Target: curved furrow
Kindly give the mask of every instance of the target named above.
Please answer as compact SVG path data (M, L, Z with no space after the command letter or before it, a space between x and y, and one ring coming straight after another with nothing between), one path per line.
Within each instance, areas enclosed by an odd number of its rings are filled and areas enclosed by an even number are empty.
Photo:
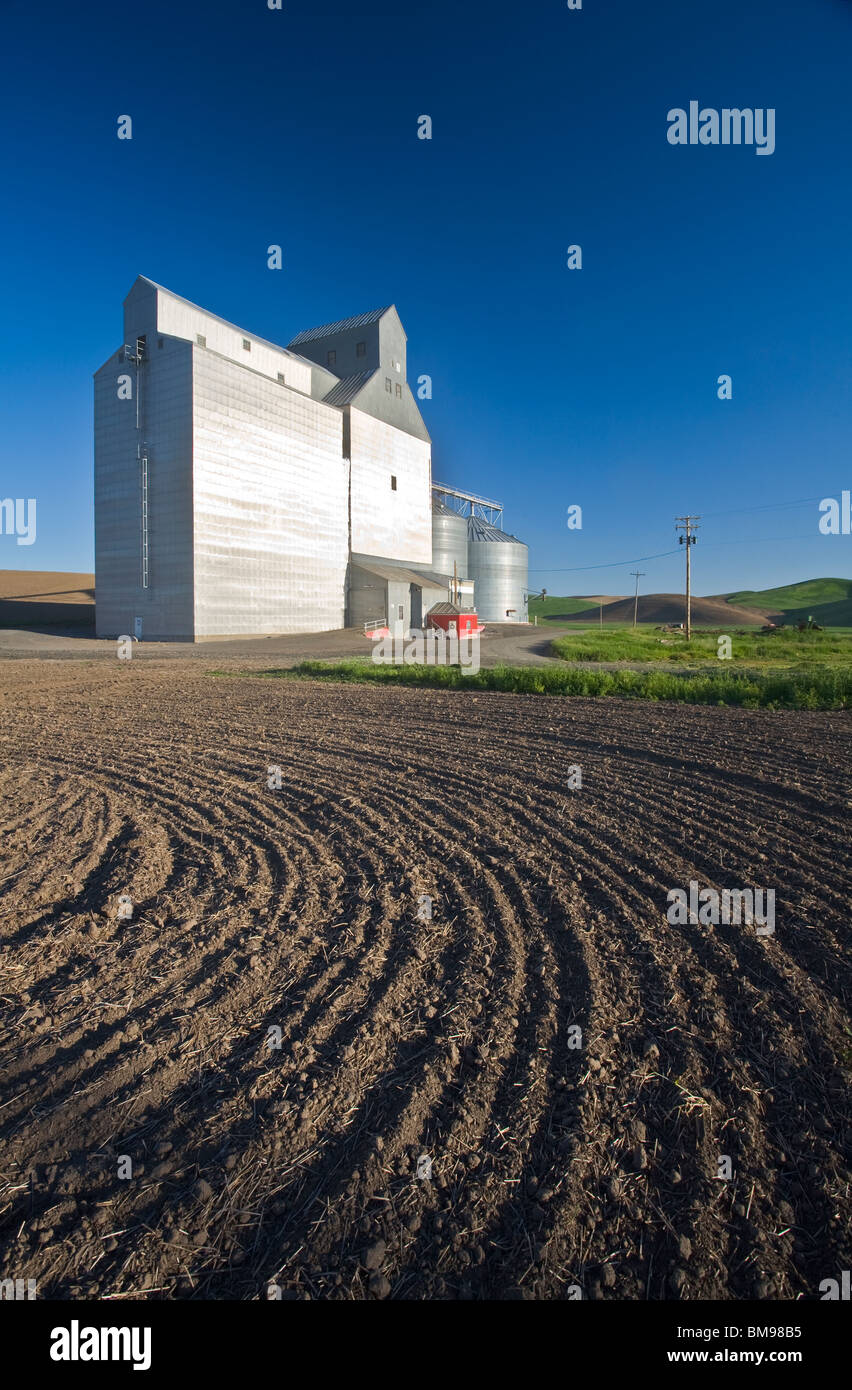
M10 1100L0 1116L9 1157L0 1221L16 1271L33 1269L50 1295L144 1292L159 1296L263 1298L269 1279L309 1297L563 1297L574 1282L592 1297L801 1297L822 1263L848 1257L837 1205L848 1176L844 1066L849 970L840 945L846 913L842 719L592 701L209 679L183 663L31 673L24 662L3 683L24 682L0 734L10 879L0 885L9 1008L0 1044ZM697 878L703 885L776 887L778 931L765 941L744 927L681 927L666 921L666 891ZM120 892L134 899L130 922L115 912ZM582 789L565 785L572 764L582 766ZM121 1154L133 1161L132 1179L118 1176ZM719 1155L729 1156L734 1173L719 1180Z

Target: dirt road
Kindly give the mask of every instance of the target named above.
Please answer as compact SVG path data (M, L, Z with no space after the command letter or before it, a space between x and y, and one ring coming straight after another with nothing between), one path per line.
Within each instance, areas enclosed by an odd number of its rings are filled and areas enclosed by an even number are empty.
M161 643L143 642L133 646L134 662L150 662L195 660L210 666L235 666L253 668L268 666L290 667L305 659L338 660L359 656L370 657L372 642L351 628L332 632L196 643ZM72 629L57 631L2 629L0 633L0 660L36 658L59 660L99 660L115 664L117 645L114 641L81 635ZM555 662L548 652L554 632L524 624L489 627L479 640L482 665L546 665Z

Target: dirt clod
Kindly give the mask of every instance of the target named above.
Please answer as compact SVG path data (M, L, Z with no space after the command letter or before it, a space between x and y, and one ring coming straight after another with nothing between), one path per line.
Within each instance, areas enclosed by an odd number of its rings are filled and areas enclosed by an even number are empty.
M0 1036L4 1192L0 1215L0 1278L36 1278L41 1298L257 1299L274 1280L291 1299L562 1299L575 1283L593 1298L813 1299L830 1271L847 1268L851 1189L846 885L848 715L326 684L213 674L210 656L164 660L143 643L131 661L0 662L0 805L3 824L2 998L10 1020ZM746 923L708 928L666 921L667 892L701 886L775 889L776 934L760 940ZM565 768L582 762L584 787L565 798ZM133 900L132 918L114 920L122 894ZM430 922L417 920L422 893L434 900ZM731 1155L733 1176L718 1180L719 1155ZM282 767L281 788L268 787L269 765ZM421 1155L432 1159L432 1179L417 1175ZM133 1161L130 1181L116 1172L122 1155Z

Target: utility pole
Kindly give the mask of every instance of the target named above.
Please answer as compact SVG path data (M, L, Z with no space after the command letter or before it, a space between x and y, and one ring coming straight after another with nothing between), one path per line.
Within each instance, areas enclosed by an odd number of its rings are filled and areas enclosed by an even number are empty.
M686 639L688 643L691 639L691 546L696 543L695 533L700 516L687 515L676 519L676 530L683 533L679 537L679 544L686 544Z
M645 572L640 572L631 572L631 576L635 576L636 582L635 590L634 611L633 628L635 629L637 625L638 599L639 578L644 576Z

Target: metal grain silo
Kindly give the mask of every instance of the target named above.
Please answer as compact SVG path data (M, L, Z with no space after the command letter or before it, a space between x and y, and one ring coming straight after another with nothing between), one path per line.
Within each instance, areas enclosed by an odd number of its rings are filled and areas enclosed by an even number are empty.
M507 534L476 516L467 518L468 538L468 576L474 580L474 602L480 620L485 623L527 622L528 562L528 546L515 537Z
M468 519L434 498L432 508L432 571L438 574L452 576L456 564L459 578L468 578Z

